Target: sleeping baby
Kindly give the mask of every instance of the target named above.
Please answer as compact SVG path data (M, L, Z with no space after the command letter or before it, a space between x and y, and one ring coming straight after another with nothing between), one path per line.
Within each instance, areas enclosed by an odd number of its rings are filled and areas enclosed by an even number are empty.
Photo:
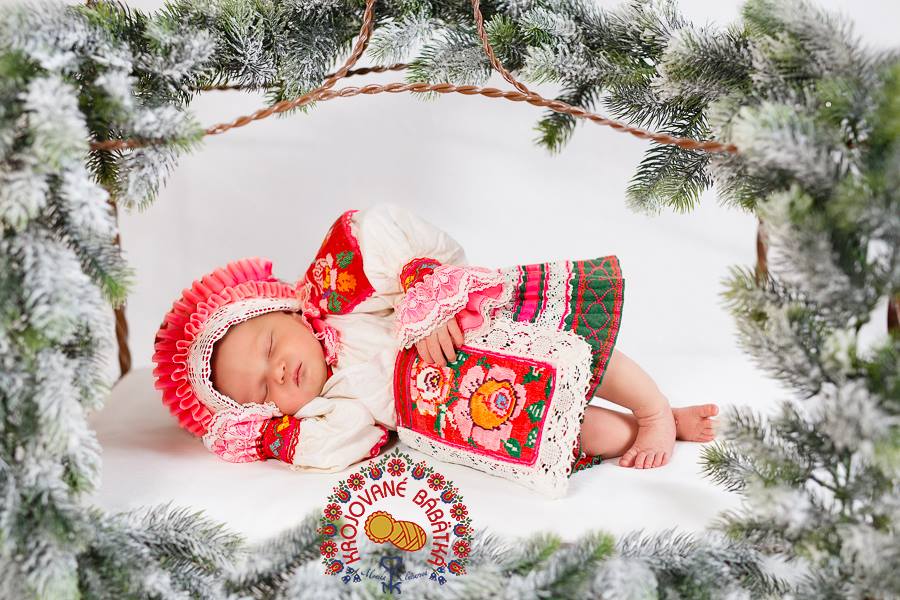
M709 404L673 408L644 369L614 346L621 321L624 283L616 256L489 269L469 265L462 247L445 232L397 205L384 203L342 214L328 232L314 261L296 285L273 277L271 262L256 257L235 261L195 281L172 306L155 338L155 385L182 426L202 438L206 448L233 463L275 458L301 470L334 472L379 454L390 432L405 429L451 447L448 460L467 453L482 461L506 458L515 463L560 443L565 454L548 455L570 473L617 456L622 467L653 468L668 463L676 440L704 442L714 439L717 405ZM554 405L571 426L547 441L534 440ZM594 396L627 408L632 414L588 404Z

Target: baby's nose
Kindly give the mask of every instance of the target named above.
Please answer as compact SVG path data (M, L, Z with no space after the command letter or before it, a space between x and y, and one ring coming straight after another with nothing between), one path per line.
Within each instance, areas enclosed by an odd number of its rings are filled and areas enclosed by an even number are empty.
M274 379L277 383L283 383L287 372L286 363L283 361L274 364L272 375Z

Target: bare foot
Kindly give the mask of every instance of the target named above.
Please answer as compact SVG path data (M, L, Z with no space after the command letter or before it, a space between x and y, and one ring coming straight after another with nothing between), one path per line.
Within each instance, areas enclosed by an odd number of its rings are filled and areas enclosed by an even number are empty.
M619 461L619 465L624 467L645 468L651 468L665 465L671 456L676 436L676 428L672 410L667 403L664 407L653 413L639 417L636 416L638 424L638 432L634 444L622 456Z
M704 404L672 408L676 429L676 439L686 441L706 442L714 440L717 422L710 417L718 415L718 407L714 404Z

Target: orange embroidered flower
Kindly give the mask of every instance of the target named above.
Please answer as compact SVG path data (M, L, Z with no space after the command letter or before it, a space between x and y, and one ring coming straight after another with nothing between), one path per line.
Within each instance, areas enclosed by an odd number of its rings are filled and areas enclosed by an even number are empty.
M449 411L461 436L465 439L471 437L478 446L491 450L498 450L505 439L509 438L514 421L524 409L526 392L524 386L516 382L516 372L506 367L494 366L487 370L476 364L463 376L459 386L459 401L455 402Z
M346 272L340 272L337 277L337 290L341 292L350 292L354 290L356 286L356 279L353 274Z

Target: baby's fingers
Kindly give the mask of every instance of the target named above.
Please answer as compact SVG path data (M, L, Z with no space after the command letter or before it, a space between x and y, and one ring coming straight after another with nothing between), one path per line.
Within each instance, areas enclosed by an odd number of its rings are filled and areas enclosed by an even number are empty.
M440 366L445 366L445 362L437 332L434 332L425 339L430 355L432 359L431 362Z
M454 343L454 346L457 347L462 346L465 340L463 332L461 330L455 317L448 322L448 327L449 331Z
M424 339L415 344L417 350L422 361L428 363L433 362L429 351Z
M441 347L448 361L456 361L456 354L454 348L453 342L446 326L441 328L437 330Z

